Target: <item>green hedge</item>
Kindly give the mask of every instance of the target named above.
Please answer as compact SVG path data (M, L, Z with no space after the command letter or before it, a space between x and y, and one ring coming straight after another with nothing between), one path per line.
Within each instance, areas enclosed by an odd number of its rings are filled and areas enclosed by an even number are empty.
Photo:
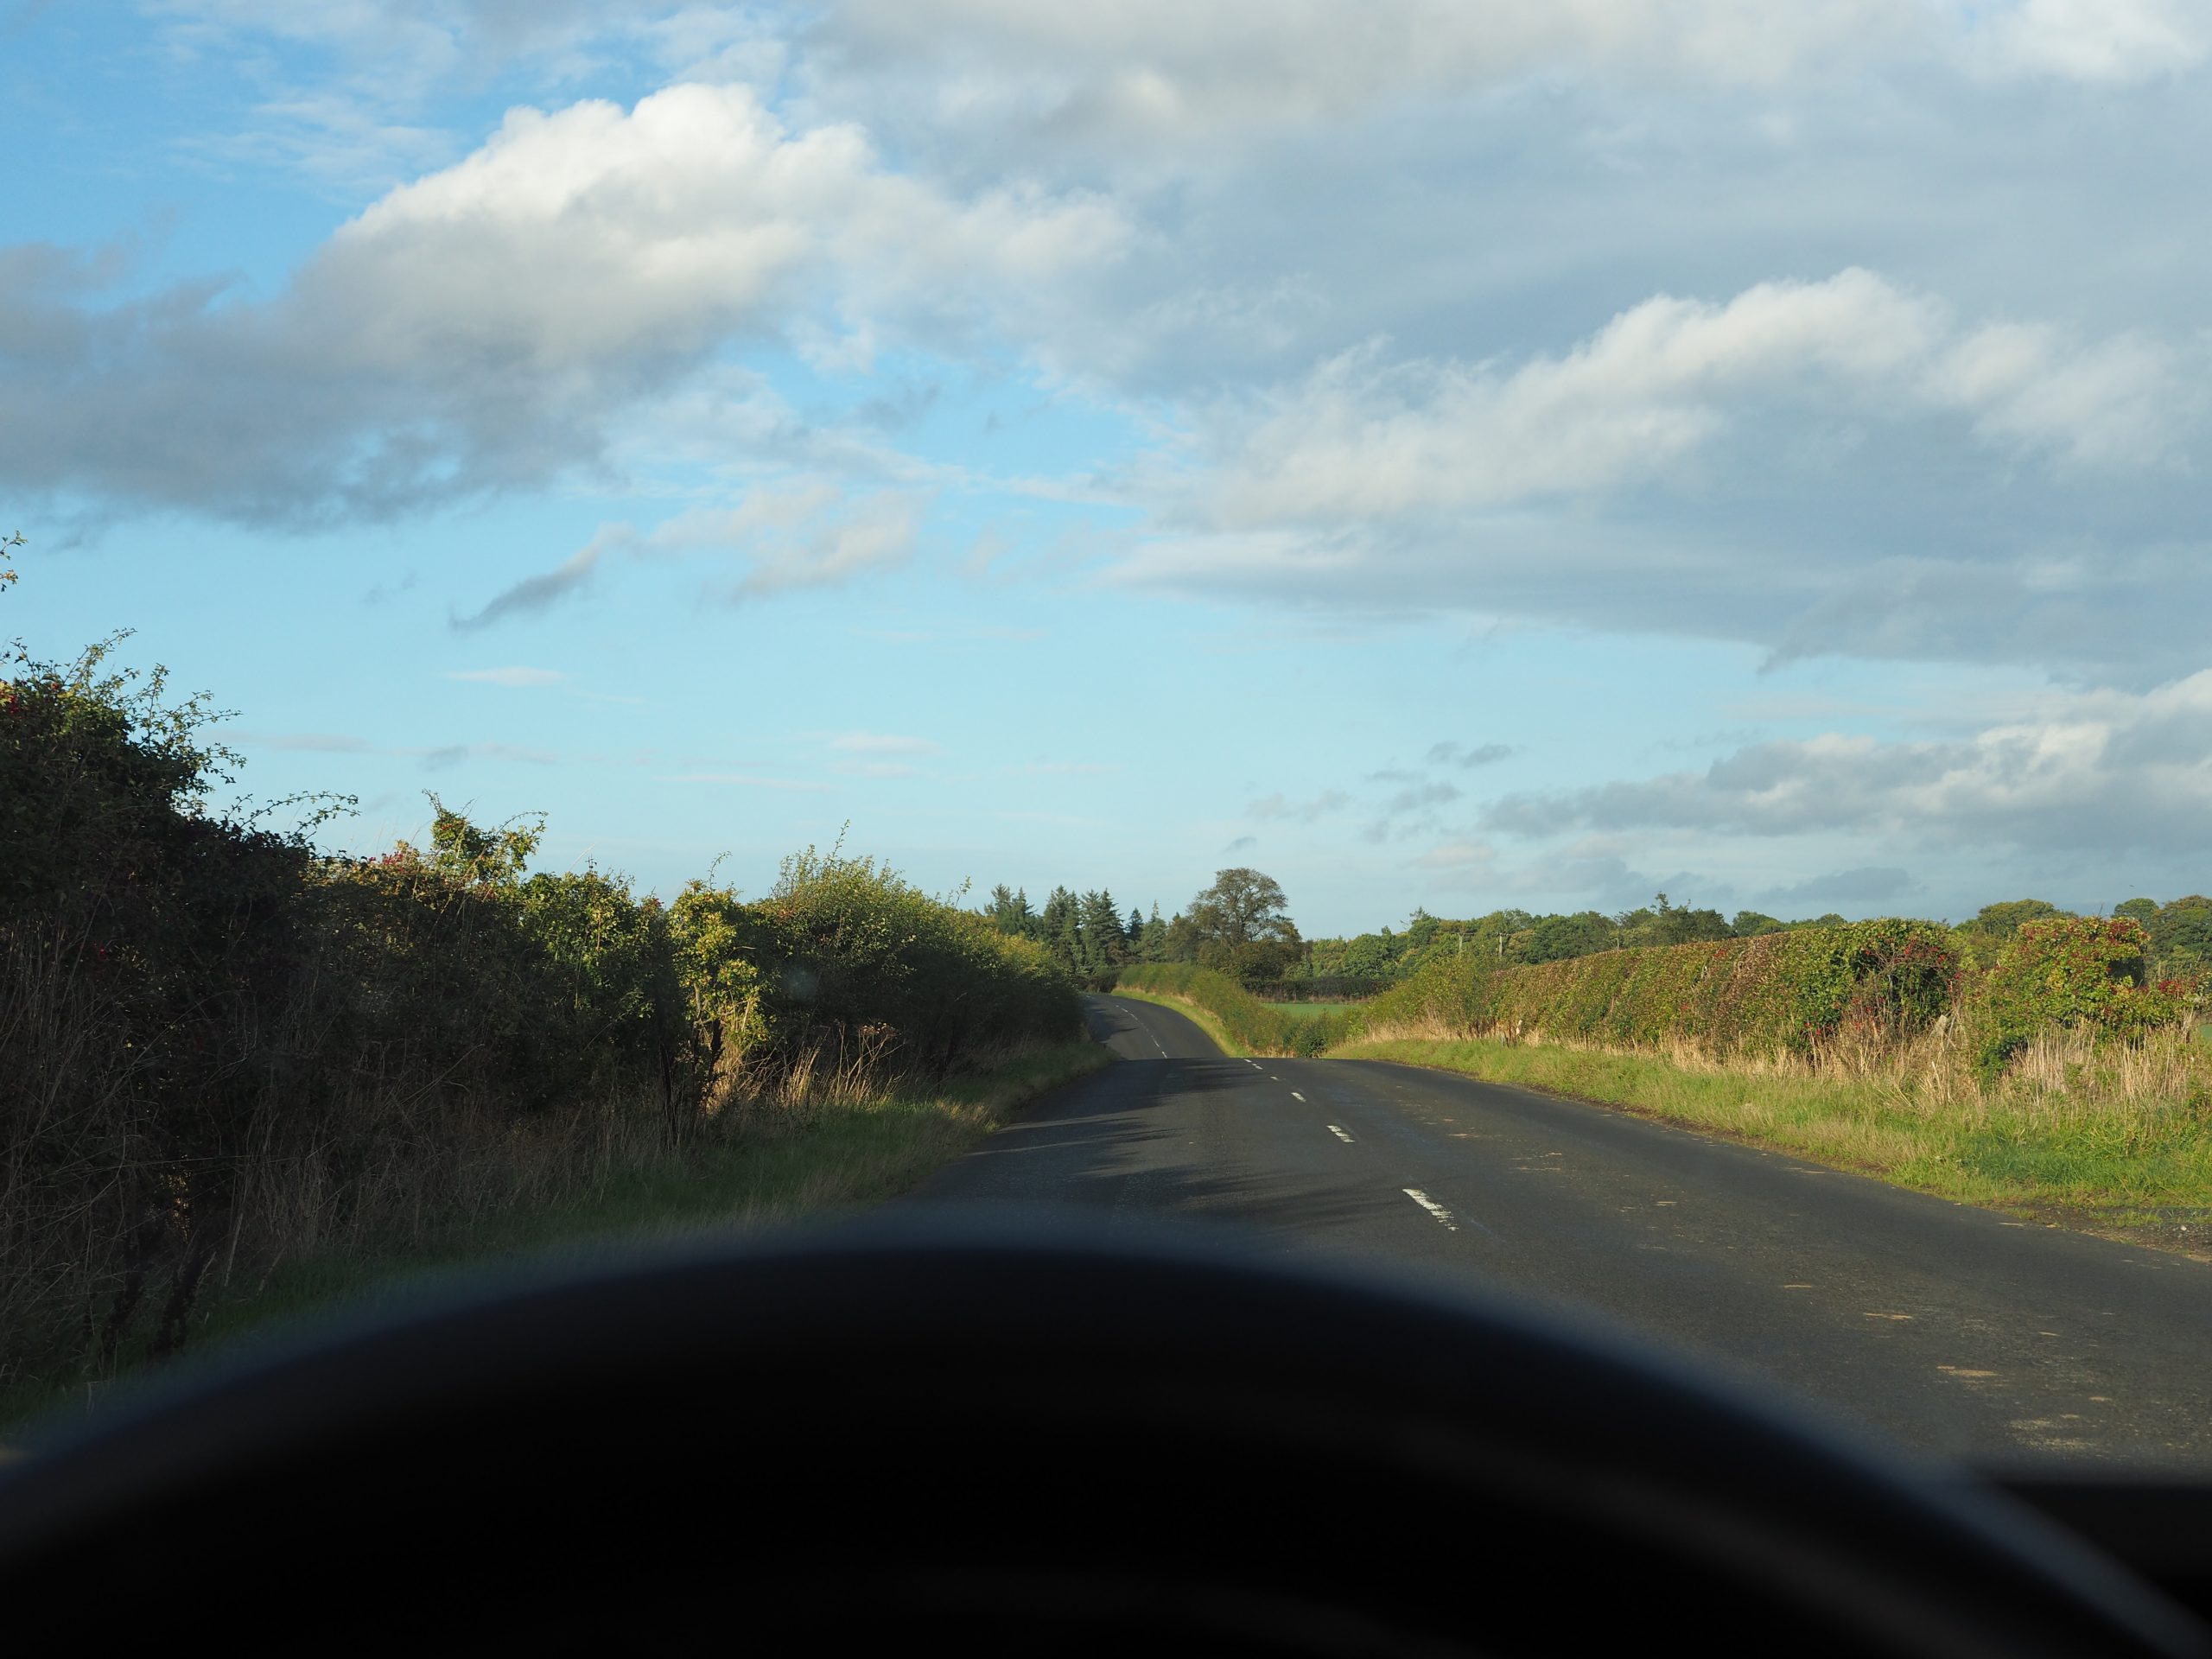
M538 827L481 828L435 803L430 843L363 859L323 857L302 835L276 836L205 810L221 765L201 703L165 706L159 682L99 676L97 652L71 671L36 664L0 684L0 1388L23 1370L105 1375L125 1342L175 1346L214 1263L250 1272L308 1233L384 1215L399 1171L445 1168L455 1147L529 1131L548 1114L665 1117L669 1141L682 1145L725 1090L774 1083L778 1069L823 1056L884 1073L943 1077L1022 1041L1071 1039L1081 1029L1075 988L1033 944L1009 938L868 860L801 854L761 900L696 882L671 906L599 870L525 875Z
M1187 963L1136 965L1120 969L1116 986L1188 1001L1211 1014L1239 1045L1260 1054L1313 1056L1342 1041L1357 1027L1358 1014L1355 1008L1306 1019L1292 1016L1250 995L1236 980L1217 971Z
M1959 955L1946 929L1929 923L1883 920L1669 947L1612 950L1529 967L1484 968L1459 957L1433 960L1402 985L1364 1006L1363 1028L1436 1027L1465 1036L1503 1032L1632 1046L1688 1041L1718 1052L1803 1052L1842 1032L1900 1034L1918 1029L1948 1009L1956 993Z
M2002 947L1980 988L1986 1012L1982 1060L1995 1065L2024 1049L2039 1030L2085 1025L2115 1039L2133 1039L2154 1028L2179 1024L2190 1015L2201 988L2194 982L2173 979L2152 982L2146 965L2152 941L2140 922L2129 918L2058 917L2023 924Z

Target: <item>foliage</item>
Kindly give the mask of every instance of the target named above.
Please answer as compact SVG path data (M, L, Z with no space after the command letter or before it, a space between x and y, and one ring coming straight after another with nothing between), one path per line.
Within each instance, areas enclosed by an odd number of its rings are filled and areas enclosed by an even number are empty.
M1945 930L1926 922L1883 921L1764 932L1747 938L1596 953L1522 967L1500 968L1478 956L1439 957L1364 1008L1365 1028L1466 1036L1497 1033L1648 1046L1687 1042L1716 1052L1807 1052L1840 1035L1894 1036L1922 1028L1948 1007L1958 962Z
M2180 979L2152 982L2147 965L2151 936L2139 919L2053 916L2019 924L1990 970L1983 988L1988 1016L1983 1050L1984 1064L1993 1065L2023 1051L2039 1032L2083 1025L2107 1037L2139 1041L2148 1032L2184 1022L2199 993L2198 984Z
M1066 1039L1079 1027L1079 1011L1070 977L1041 944L1001 933L983 917L932 899L871 859L810 849L785 860L776 887L751 912L748 941L760 971L767 1041L787 1058L817 1045L942 1077L973 1053L1020 1040Z
M1295 931L1287 913L1287 899L1281 887L1273 878L1245 866L1219 870L1211 884L1194 897L1188 911L1202 941L1217 942L1233 949L1253 944L1295 939Z
M786 862L774 891L757 903L700 880L668 906L602 870L529 873L543 828L534 817L487 828L433 797L429 841L364 859L321 855L301 830L281 834L207 808L233 760L208 734L216 715L204 696L172 701L161 676L109 672L110 641L66 669L22 660L0 688L0 1386L19 1374L106 1376L127 1351L165 1351L183 1341L209 1274L257 1274L325 1238L366 1236L436 1190L465 1209L463 1149L535 1136L571 1147L649 1129L675 1151L730 1101L802 1099L817 1058L842 1077L930 1082L1080 1030L1074 988L1039 945L919 891L874 861L810 850Z
M2152 915L2144 920L2152 949L2152 972L2158 977L2190 978L2212 975L2212 899L2192 894L2158 907Z
M1210 1014L1235 1043L1253 1053L1315 1056L1347 1037L1358 1023L1355 1009L1311 1018L1295 1018L1252 995L1239 982L1217 970L1190 963L1170 963L1125 969L1117 977L1117 987L1191 1003Z

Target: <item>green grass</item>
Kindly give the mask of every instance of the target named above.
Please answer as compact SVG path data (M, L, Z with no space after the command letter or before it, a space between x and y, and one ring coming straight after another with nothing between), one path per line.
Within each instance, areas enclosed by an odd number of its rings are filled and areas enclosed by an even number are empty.
M1359 1006L1352 1001L1309 1001L1298 1002L1271 1002L1265 1004L1287 1017L1296 1020L1306 1020L1321 1018Z
M925 1091L810 1109L805 1115L645 1167L617 1170L586 1201L454 1219L420 1247L380 1253L328 1254L285 1262L263 1280L211 1299L186 1350L193 1355L279 1322L340 1307L362 1310L404 1301L429 1277L516 1255L550 1252L583 1257L646 1241L677 1239L827 1215L894 1197L982 1141L1014 1108L1111 1062L1109 1051L1088 1040L1033 1052L992 1071ZM86 1397L83 1386L25 1382L0 1395L0 1427L11 1427Z
M1748 1066L1692 1068L1655 1057L1491 1040L1403 1039L1353 1043L1332 1052L1336 1058L1395 1060L1591 1101L1861 1171L1940 1197L2170 1248L2196 1250L2212 1246L2212 1128L2202 1114L2170 1103L2091 1101L2022 1091L1971 1100L1928 1101L1892 1080L1831 1077Z

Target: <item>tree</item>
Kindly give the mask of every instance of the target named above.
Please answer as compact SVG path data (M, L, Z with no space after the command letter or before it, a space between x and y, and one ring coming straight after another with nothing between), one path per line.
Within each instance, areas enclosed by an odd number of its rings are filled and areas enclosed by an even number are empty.
M1592 954L1611 948L1614 939L1614 925L1607 918L1594 911L1571 915L1549 915L1535 919L1522 948L1522 961L1537 963Z
M1295 941L1296 930L1287 912L1287 899L1275 880L1252 868L1240 867L1218 871L1212 885L1194 897L1188 913L1202 940L1217 942L1234 950L1255 944Z
M1996 903L1984 906L1970 925L1993 937L2006 938L2014 933L2022 923L2066 915L2051 903L2037 899Z
M1084 893L1081 901L1081 930L1086 966L1094 971L1127 961L1127 942L1118 906L1109 892L1102 890Z
M1194 897L1189 914L1198 941L1198 961L1249 982L1281 976L1297 959L1300 938L1287 912L1287 899L1275 880L1248 867L1219 870L1212 885Z
M2162 977L2193 976L2212 971L2212 899L2198 894L2177 899L2160 908L2146 926L2157 972Z
M1338 971L1344 976L1381 978L1390 976L1397 953L1395 943L1387 930L1382 934L1363 934L1344 944L1338 955Z
M2142 924L2147 928L2161 910L2157 901L2146 897L2136 897L2122 902L2113 907L2113 915L2116 918L2132 919Z
M1784 930L1785 925L1777 918L1752 910L1739 910L1731 925L1731 931L1736 938L1751 938Z
M1027 936L1034 931L1036 920L1024 891L1011 891L1002 883L995 887L986 913L992 924L1001 932L1016 936Z
M1056 886L1039 915L1037 936L1052 958L1070 973L1082 972L1083 963L1079 900L1065 887Z

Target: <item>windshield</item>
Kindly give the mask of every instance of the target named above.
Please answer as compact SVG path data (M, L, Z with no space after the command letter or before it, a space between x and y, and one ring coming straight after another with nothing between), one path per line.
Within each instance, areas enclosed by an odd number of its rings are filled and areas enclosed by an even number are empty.
M1036 1205L1109 1224L1178 1220L1603 1321L1920 1452L1980 1467L2212 1466L2212 1047L2201 1039L2212 951L2212 677L2202 639L2208 22L2183 5L1887 1L1008 6L988 0L146 4L8 9L0 294L0 1433L187 1353L454 1262L901 1204Z

